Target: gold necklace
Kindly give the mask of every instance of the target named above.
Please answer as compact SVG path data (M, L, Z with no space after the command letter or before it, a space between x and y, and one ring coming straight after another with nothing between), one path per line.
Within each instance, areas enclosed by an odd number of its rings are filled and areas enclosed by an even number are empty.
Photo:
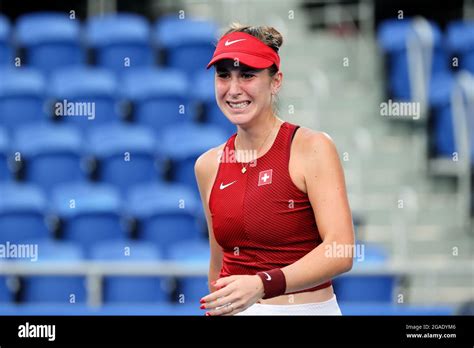
M277 118L275 117L274 123L273 126L267 135L257 151L256 156L257 158L258 156L258 154L262 148L269 136L272 132L275 127L276 122ZM246 173L248 164L251 162L251 161L247 163L246 163L245 167L243 162L241 162L242 166L241 172L244 174ZM234 143L234 149L235 147L235 141ZM236 137L237 139L237 136Z

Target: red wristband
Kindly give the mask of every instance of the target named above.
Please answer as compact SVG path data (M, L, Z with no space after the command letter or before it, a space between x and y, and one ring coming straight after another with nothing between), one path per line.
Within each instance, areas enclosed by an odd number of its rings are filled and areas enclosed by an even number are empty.
M263 299L266 299L276 297L285 294L286 290L286 280L284 274L281 269L277 268L269 271L259 272L257 274L262 280L264 288L264 295Z

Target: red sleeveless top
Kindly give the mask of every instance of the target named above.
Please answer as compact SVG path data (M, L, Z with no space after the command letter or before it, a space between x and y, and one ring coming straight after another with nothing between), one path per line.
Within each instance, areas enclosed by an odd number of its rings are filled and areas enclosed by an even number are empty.
M219 277L234 275L253 275L260 271L265 271L286 266L293 263L307 254L322 242L308 196L293 184L289 172L290 146L295 133L299 126L284 121L271 148L254 162L247 163L247 172L242 173L242 163L237 162L233 157L236 133L229 138L222 152L218 171L210 194L209 205L216 242L223 248L223 263ZM330 286L332 281L328 281L318 286L293 293L317 290Z

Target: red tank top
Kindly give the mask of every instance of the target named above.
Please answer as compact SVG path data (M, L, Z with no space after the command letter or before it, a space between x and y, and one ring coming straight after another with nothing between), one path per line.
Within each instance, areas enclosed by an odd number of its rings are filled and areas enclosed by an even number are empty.
M266 271L275 268L281 268L293 263L311 251L322 242L308 196L293 184L289 172L290 146L295 133L299 126L284 121L271 148L254 162L247 165L247 171L242 174L242 164L233 159L235 134L229 138L223 150L216 178L211 191L209 203L213 229L216 241L223 248L223 263L219 277L234 275L253 275L260 271ZM330 286L332 281L328 281L315 287L292 293L317 290Z

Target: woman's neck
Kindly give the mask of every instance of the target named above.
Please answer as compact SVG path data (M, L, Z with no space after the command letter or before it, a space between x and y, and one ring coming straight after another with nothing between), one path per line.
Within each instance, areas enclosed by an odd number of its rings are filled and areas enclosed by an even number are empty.
M255 119L253 123L249 125L242 126L238 126L237 136L238 140L238 144L239 150L257 150L263 145L264 149L268 143L272 143L273 138L272 133L274 133L284 121L283 121L272 113L268 116ZM262 144L264 141L266 144Z

